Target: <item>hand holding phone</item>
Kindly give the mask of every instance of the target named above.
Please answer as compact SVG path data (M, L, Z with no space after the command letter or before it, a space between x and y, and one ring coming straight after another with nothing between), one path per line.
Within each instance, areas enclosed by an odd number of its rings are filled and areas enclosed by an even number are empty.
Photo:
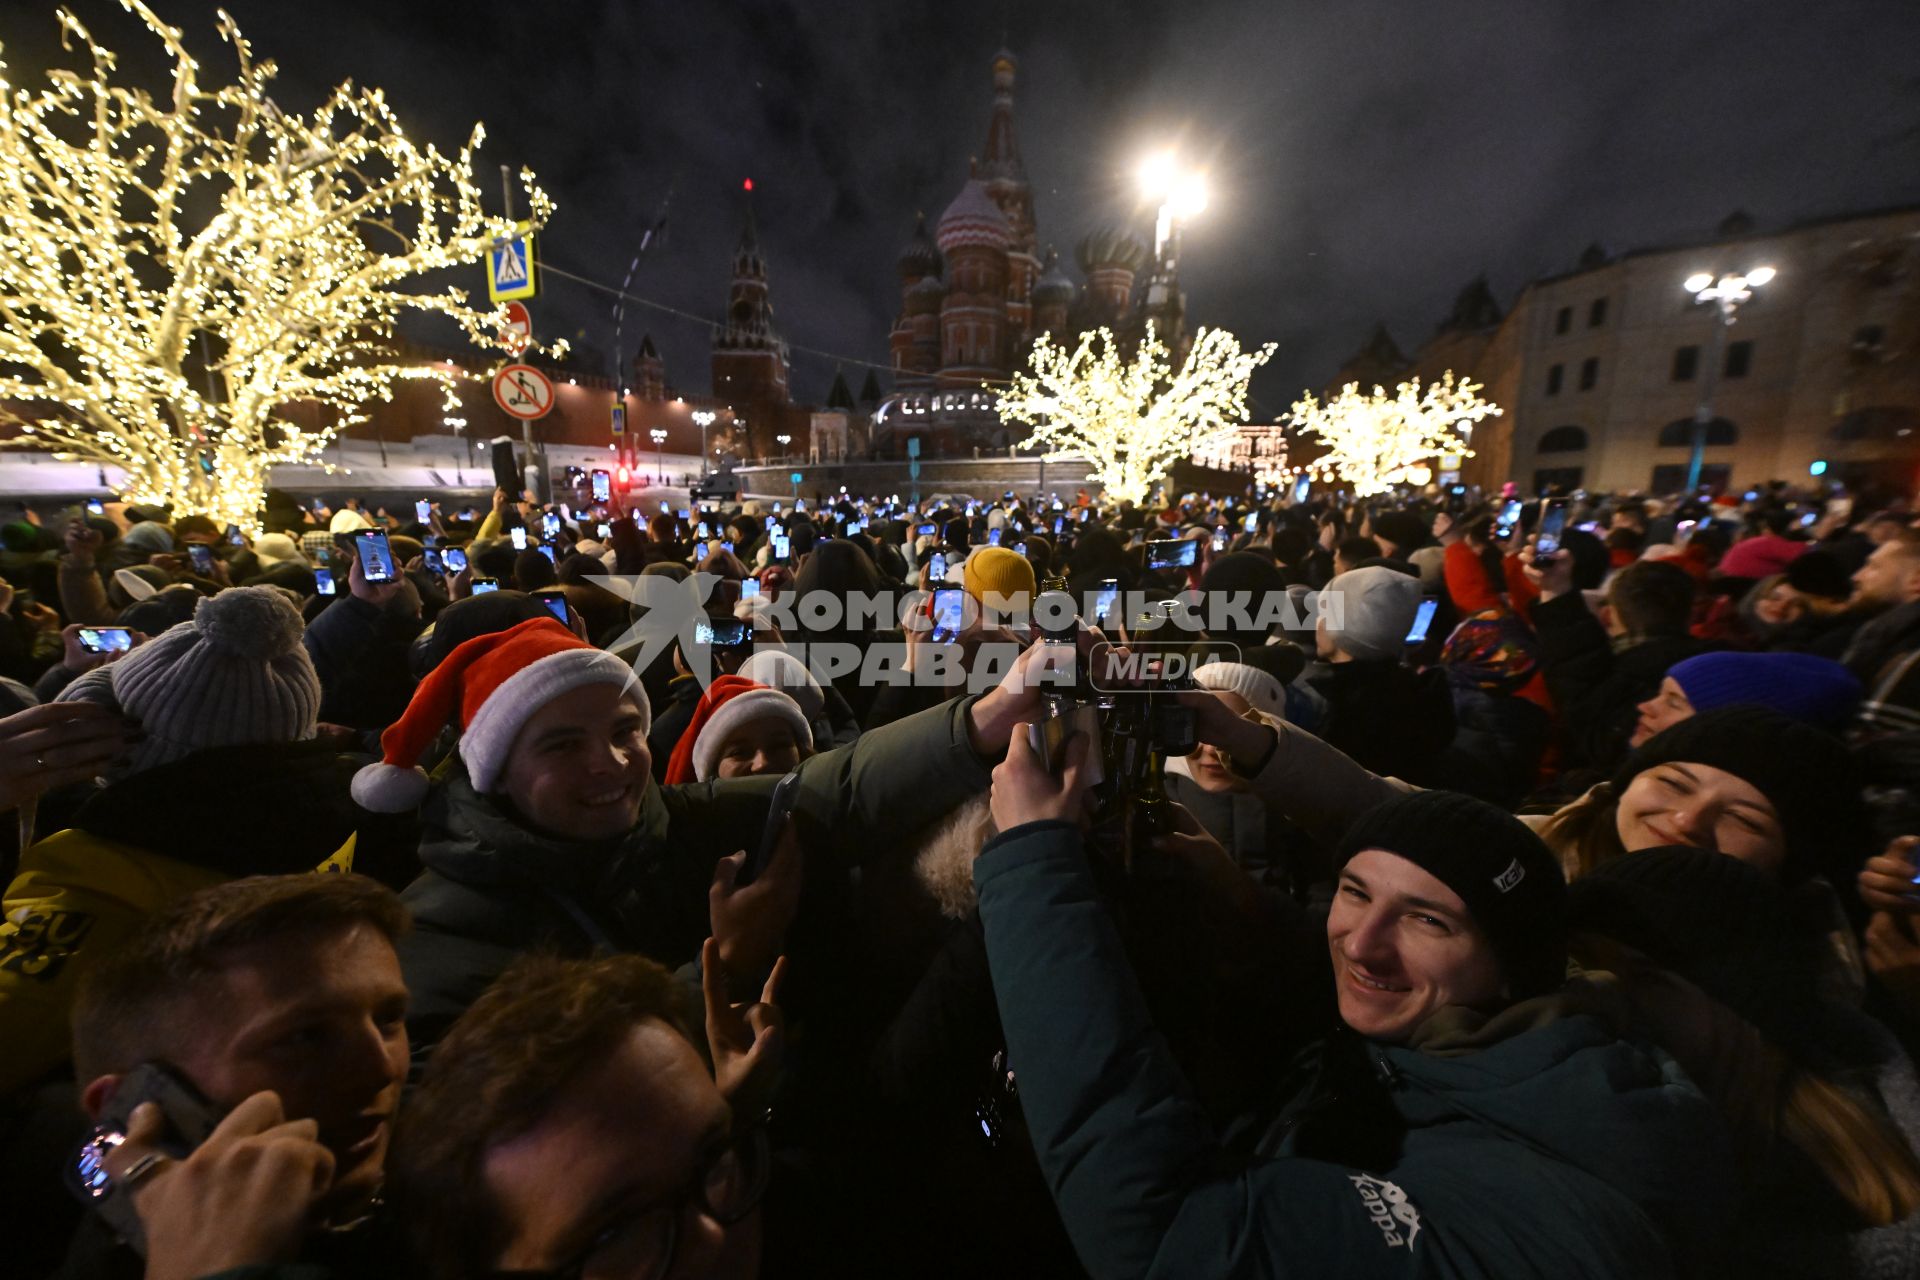
M398 576L393 560L391 547L386 534L376 530L363 530L354 537L354 549L361 576L367 584L379 586L394 582Z
M800 772L795 770L782 777L774 790L761 840L755 849L749 850L735 881L736 888L750 884L763 873L772 860L791 819L800 791Z

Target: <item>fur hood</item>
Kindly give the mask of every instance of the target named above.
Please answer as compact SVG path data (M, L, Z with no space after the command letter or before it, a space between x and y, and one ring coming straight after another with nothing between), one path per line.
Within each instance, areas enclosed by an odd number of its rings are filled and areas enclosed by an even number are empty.
M929 832L917 853L914 864L916 879L934 899L943 917L963 920L977 908L978 900L973 881L973 862L986 842L996 833L991 815L988 793L982 792L965 802Z

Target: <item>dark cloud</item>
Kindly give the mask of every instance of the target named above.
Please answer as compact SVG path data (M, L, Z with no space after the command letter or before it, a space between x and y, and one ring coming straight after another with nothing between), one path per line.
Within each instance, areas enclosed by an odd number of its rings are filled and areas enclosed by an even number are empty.
M1334 0L1313 4L1247 0L1061 0L964 6L849 0L832 3L418 3L407 0L225 0L259 50L282 65L282 105L302 109L343 77L383 86L414 132L453 145L475 119L488 124L487 163L531 164L561 205L542 247L554 264L617 285L658 204L672 190L670 241L640 268L634 290L682 310L713 316L722 307L744 176L753 178L779 325L794 343L881 362L897 296L892 263L920 208L934 218L957 191L988 119L988 58L1005 36L1022 60L1017 118L1044 239L1063 251L1097 223L1137 217L1127 173L1143 147L1169 137L1215 170L1216 205L1190 231L1182 264L1194 318L1281 348L1256 387L1262 411L1278 413L1300 385L1322 381L1382 318L1409 348L1429 333L1462 282L1484 270L1503 299L1534 275L1567 269L1591 240L1621 248L1704 235L1733 207L1749 208L1764 227L1823 213L1920 200L1920 6L1909 0L1707 0L1581 4L1566 0ZM684 320L630 311L625 343L651 330L677 382L706 387L706 332ZM538 324L610 346L610 301L556 278L535 307ZM50 3L7 4L0 31L16 83L56 56ZM160 0L210 70L225 66L209 0ZM75 0L76 9L138 68L154 66L133 26L109 0ZM798 392L823 395L833 361L795 353Z

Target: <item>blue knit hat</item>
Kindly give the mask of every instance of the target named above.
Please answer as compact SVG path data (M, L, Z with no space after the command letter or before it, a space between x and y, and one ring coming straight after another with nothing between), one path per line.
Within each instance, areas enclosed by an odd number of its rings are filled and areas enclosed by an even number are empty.
M1755 653L1715 652L1692 657L1671 667L1667 674L1679 684L1696 713L1734 705L1764 706L1797 720L1827 729L1838 729L1854 714L1864 694L1860 683L1846 667L1830 659L1794 652Z

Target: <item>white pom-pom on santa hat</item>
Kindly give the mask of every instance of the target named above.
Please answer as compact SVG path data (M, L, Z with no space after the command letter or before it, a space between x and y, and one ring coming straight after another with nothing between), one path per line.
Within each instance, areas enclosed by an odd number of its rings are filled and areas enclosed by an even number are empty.
M355 802L367 810L382 813L400 813L416 808L426 796L430 786L430 777L419 766L407 767L376 762L358 770L351 779L350 792Z
M417 763L448 722L456 718L463 732L459 748L475 790L486 793L497 781L518 730L530 715L560 695L587 684L619 685L638 701L644 725L650 718L650 706L634 672L624 661L584 642L553 618L536 618L503 631L474 637L455 648L419 685L405 712L381 737L383 760L356 772L350 790L356 802L375 812L404 812L417 806L425 797L430 782Z

